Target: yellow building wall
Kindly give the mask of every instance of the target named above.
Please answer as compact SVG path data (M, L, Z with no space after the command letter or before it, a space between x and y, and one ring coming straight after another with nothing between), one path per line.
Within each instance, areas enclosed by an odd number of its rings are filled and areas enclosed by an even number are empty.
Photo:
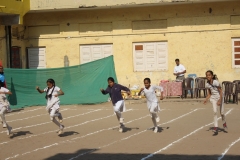
M25 15L24 23L27 27L25 43L25 47L38 47L36 46L46 47L46 54L47 68L64 67L64 56L68 55L71 66L80 64L80 45L85 44L113 44L113 51L116 71L119 83L126 85L142 84L143 79L147 77L151 78L153 84L158 84L161 79L176 79L173 75L173 71L175 64L174 60L178 57L187 70L187 74L194 73L200 76L205 76L206 70L211 69L217 74L220 81L229 80L240 79L240 69L236 69L232 68L232 49L231 38L240 37L240 24L239 20L240 10L239 2L220 2L218 3L190 4L134 8L99 10L73 11L67 12L29 13ZM135 42L168 42L168 71L142 72L133 72L133 53L132 44ZM92 32L87 32L91 25ZM149 25L143 21L150 20ZM154 26L160 26L158 29Z
M22 24L23 22L23 17L30 9L30 0L17 0L19 1L13 0L1 0L0 3L0 15L1 13L8 14L19 14L20 16L19 24Z
M133 6L150 5L168 5L177 4L182 3L180 4L191 3L197 3L206 2L206 0L31 0L31 7L30 5L31 10L50 10L55 9L53 10L60 9L79 9L77 8L85 9L103 7L107 8L114 7L114 8L118 7L129 7ZM208 2L225 1L230 1L228 0L208 0Z
M0 60L1 60L4 67L6 67L7 63L6 51L6 47L5 32L5 26L1 25L0 26Z

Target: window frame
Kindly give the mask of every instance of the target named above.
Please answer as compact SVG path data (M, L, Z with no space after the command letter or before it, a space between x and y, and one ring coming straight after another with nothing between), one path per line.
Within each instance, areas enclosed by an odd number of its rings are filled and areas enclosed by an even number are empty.
M133 42L132 45L133 49L132 47L133 57L133 68L134 72L146 72L163 71L167 71L168 69L168 42L166 41L160 41L156 42L157 41L153 42ZM152 69L151 70L147 69L147 66L146 47L147 44L151 44L152 43L154 44L154 48L156 61L156 67ZM159 44L164 45L162 44L166 45L166 67L165 65L164 69L160 68L158 68L159 60L158 62L159 58L158 52L157 49L159 48L157 48ZM135 46L137 45L143 45L143 55L144 69L138 69L136 65L137 60L136 57L136 53Z
M240 48L240 46L236 46L238 47L234 46L234 42L237 41L239 41L240 43L240 38L232 38L232 68L240 68L240 64L238 65L235 64L235 60L239 60L240 62L240 58L235 58L235 55L236 53L240 55L240 52L235 52L235 48Z
M80 52L80 64L84 64L89 63L95 61L93 57L93 54L92 47L97 46L101 46L101 58L99 59L105 58L109 56L112 56L113 54L113 44L111 43L107 43L105 44L82 44L79 46ZM90 56L91 60L88 62L84 62L83 59L83 52L82 48L87 46L88 48L89 46L91 51L90 52L91 55ZM104 45L105 47L107 46L111 46L111 54L107 56L105 56L103 49Z

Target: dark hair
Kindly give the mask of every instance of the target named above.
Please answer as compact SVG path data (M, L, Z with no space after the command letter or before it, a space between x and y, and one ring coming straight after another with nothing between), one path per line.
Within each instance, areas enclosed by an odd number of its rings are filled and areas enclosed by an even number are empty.
M175 63L177 60L179 63L180 60L179 59L175 59Z
M108 81L114 82L114 78L110 77L109 76Z
M151 82L150 78L145 78L144 81L148 81L150 84Z
M52 94L55 88L55 81L52 79L48 79L46 83L50 83L54 86L53 87L51 94L48 95L49 89L48 87L45 98L47 99L50 98L51 99L52 98Z
M206 73L206 74L209 73L213 76L213 80L214 80L218 79L216 77L218 76L212 72L214 71L208 70ZM206 82L210 84L210 82L208 81Z
M55 81L53 79L48 79L47 82L48 83L54 84L52 85L55 86Z
M3 87L4 87L4 82L0 81L0 88Z

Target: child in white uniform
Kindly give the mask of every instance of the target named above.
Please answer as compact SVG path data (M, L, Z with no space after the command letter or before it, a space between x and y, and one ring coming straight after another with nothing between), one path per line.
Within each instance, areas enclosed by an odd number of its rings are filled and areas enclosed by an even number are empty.
M10 110L10 103L9 103L5 94L7 94L11 95L12 93L7 89L3 87L4 85L4 83L0 82L0 88L1 86L0 91L0 118L2 122L3 126L3 128L7 128L7 135L10 135L11 133L12 127L9 126L6 121L5 117L5 113Z
M223 102L223 92L219 83L215 78L215 76L211 70L210 70L206 72L206 77L208 81L207 85L206 83L206 88L208 88L208 96L207 96L205 101L204 102L205 105L209 99L213 106L214 116L214 130L213 128L214 135L217 135L218 133L218 122L217 117L218 105L220 108L220 113L222 118L223 126L223 127L226 131L227 127L227 126L225 118Z
M159 123L160 119L157 113L160 111L159 102L158 100L155 92L157 89L160 90L161 94L160 100L163 100L163 88L160 86L155 86L151 85L151 80L149 78L145 78L144 81L145 88L142 88L139 93L140 96L143 92L147 100L147 104L149 111L151 115L152 121L154 125L154 132L156 133L158 132L158 128L157 123L158 121Z
M58 134L60 135L63 132L64 126L59 123L62 123L63 119L62 115L59 111L60 105L60 100L58 96L63 95L65 94L63 92L59 87L55 86L55 81L52 79L48 79L47 82L47 87L43 90L39 89L39 87L36 87L36 88L39 93L43 93L46 92L46 96L45 97L47 100L47 105L46 110L49 112L51 121L55 123L59 128ZM59 121L56 120L55 117L59 117L58 118Z

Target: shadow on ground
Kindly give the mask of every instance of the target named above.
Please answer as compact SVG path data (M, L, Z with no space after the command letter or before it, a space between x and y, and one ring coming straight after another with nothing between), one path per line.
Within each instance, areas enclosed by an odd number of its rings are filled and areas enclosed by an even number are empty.
M11 112L7 114L11 114L13 112L19 112L25 109L23 108L19 108L21 109L15 109L11 110Z
M78 132L72 131L69 131L65 132L58 136L60 137L64 137L80 134Z
M71 154L64 154L60 153L51 157L44 159L47 160L59 160L63 159L72 160L140 160L145 157L149 155L147 154L122 154L118 153L114 154L102 153L103 154L93 152L98 151L98 149L83 149ZM149 160L217 160L220 155L174 155L176 154L168 155L162 154L158 154L149 158ZM225 157L224 155L224 160L239 160L240 158L240 157L238 154L237 156L233 155L226 155Z
M140 129L138 127L130 128L125 126L123 129L123 133L128 132L134 129L136 130ZM119 130L118 126L117 128L113 128L113 130Z
M219 132L215 133L217 134L213 133L213 136L217 136L220 132L227 133L228 133L225 129L221 128L218 127L217 131ZM210 128L206 131L213 131L214 129L214 127L208 127Z
M13 132L13 133L10 137L11 139L16 137L28 135L26 134L33 134L29 131L20 131L18 132Z

